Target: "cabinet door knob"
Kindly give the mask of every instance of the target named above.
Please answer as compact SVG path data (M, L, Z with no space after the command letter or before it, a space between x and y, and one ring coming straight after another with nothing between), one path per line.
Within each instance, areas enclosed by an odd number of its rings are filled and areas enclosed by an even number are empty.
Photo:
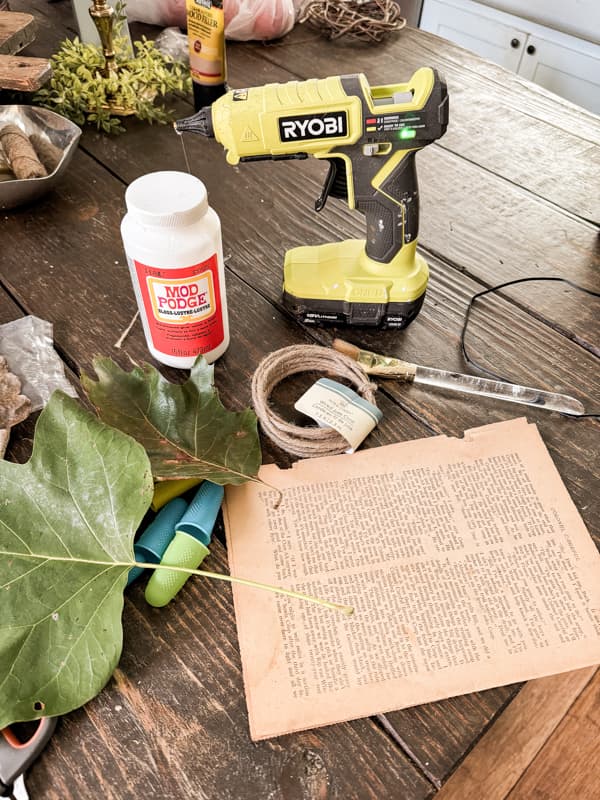
M513 38L510 43L512 48L518 48L520 45L520 40L517 38Z
M535 46L534 45L530 45L526 48L526 52L530 55L531 55L535 54L536 50Z

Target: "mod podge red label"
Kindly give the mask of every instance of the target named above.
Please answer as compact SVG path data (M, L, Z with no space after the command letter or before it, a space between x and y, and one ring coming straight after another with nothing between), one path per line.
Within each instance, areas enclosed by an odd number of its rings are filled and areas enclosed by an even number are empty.
M133 260L142 296L153 345L159 352L178 357L192 357L213 350L222 343L224 335L217 255L215 254L207 260L190 267L171 269L155 268Z

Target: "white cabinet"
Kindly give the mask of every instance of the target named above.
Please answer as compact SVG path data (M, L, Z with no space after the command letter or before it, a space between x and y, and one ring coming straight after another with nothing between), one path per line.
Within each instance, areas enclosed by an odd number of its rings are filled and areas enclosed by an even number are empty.
M469 0L424 0L420 27L452 41L483 56L600 115L600 46Z
M519 66L527 33L523 28L501 22L493 18L489 8L473 3L463 3L459 6L437 0L425 0L421 18L420 27L467 48L488 59L516 72Z
M544 36L531 34L528 38L519 70L519 74L578 104L600 114L600 46L595 46L598 52L594 55L580 52L568 43L557 41L553 37L568 39L575 38L562 35L550 31Z

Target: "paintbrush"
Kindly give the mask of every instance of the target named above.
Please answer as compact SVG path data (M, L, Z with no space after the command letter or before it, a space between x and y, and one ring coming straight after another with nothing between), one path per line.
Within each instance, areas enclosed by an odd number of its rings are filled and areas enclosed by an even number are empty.
M341 339L335 339L331 345L334 349L350 357L362 366L368 374L455 391L503 400L567 414L579 416L585 413L583 405L576 399L570 396L486 378L422 366L361 349Z

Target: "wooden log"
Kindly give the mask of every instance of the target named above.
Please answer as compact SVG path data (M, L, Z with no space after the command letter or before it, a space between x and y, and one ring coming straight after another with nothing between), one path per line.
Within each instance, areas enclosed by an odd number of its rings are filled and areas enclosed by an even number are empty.
M27 57L19 55L0 55L0 89L8 89L17 91L30 92L36 91L51 77L52 71L49 60L41 58Z
M35 21L33 15L25 13L6 11L0 11L0 54L14 54L20 51L35 39Z

